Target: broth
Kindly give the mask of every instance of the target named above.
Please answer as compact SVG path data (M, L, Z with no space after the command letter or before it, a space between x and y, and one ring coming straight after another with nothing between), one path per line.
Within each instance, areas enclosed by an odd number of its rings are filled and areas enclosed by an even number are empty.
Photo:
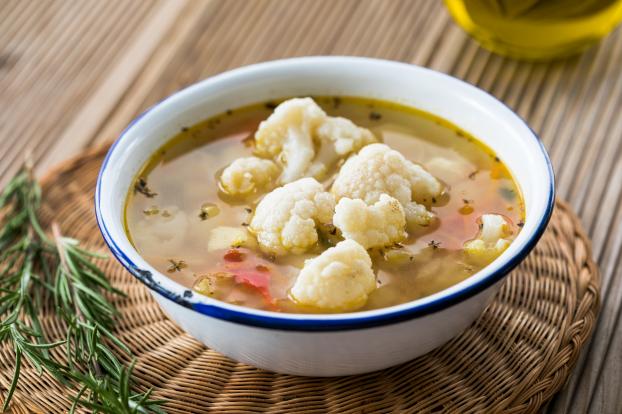
M260 196L242 201L225 195L219 188L218 176L236 158L253 155L253 135L259 123L272 113L275 103L269 102L228 111L194 126L184 128L149 159L136 179L136 186L127 196L125 215L126 231L136 249L154 267L190 289L207 274L221 271L225 262L239 266L242 277L219 282L216 286L201 286L201 290L223 301L266 310L301 313L319 312L291 301L288 292L306 259L316 256L330 245L323 239L307 254L270 257L256 249L208 250L210 231L220 226L243 228L249 223ZM318 97L316 101L330 116L344 116L360 126L368 128L386 144L412 161L420 164L446 184L449 190L445 196L432 202L432 210L439 219L434 226L417 228L401 245L386 249L371 249L370 254L377 277L377 289L371 293L365 306L358 310L368 310L400 304L438 292L467 278L483 268L486 263L474 263L465 258L463 243L474 238L479 232L478 216L490 213L503 215L509 221L513 239L520 229L524 218L524 208L520 193L508 170L495 154L472 136L446 121L427 113L394 103L369 99ZM244 256L243 262L232 256L226 258L227 253ZM323 183L328 186L333 179L330 175Z

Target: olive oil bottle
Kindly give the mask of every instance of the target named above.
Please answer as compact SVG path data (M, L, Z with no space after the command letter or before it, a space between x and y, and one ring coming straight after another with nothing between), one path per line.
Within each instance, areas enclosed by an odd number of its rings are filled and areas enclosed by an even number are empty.
M596 43L610 32L622 19L622 0L445 0L445 4L455 21L468 33L485 47L496 53L520 59L537 60L547 60L576 54Z

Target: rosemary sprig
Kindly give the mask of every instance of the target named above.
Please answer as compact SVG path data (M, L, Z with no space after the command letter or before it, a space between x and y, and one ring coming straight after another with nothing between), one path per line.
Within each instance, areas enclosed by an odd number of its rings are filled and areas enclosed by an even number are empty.
M46 372L76 393L71 412L81 407L93 412L108 413L161 413L161 402L151 398L151 389L145 393L131 392L131 378L134 362L126 367L117 356L120 352L130 356L129 348L112 333L117 310L104 294L125 295L110 284L102 271L93 263L93 259L102 257L80 247L77 240L62 236L58 225L52 224L52 237L48 236L40 225L37 215L41 200L41 191L28 165L13 178L0 195L0 342L8 342L13 349L15 360L13 378L4 400L3 411L8 408L19 381L22 365L25 359L41 374ZM65 323L67 329L65 340L48 343L39 317L46 306L54 306L56 313ZM64 346L66 362L54 357L50 350Z
M151 389L144 393L140 394L130 394L130 381L135 362L134 360L129 367L122 367L118 385L112 385L112 382L107 379L98 379L91 375L86 375L78 374L73 377L82 386L75 399L70 412L74 412L77 406L81 406L88 409L92 412L111 413L163 413L160 407L163 401L151 399ZM94 399L86 396L87 392L94 393L99 397Z

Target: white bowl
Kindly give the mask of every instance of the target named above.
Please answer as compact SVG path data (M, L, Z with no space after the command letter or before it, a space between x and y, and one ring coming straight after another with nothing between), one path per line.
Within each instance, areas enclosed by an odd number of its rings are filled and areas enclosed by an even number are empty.
M492 96L473 86L444 74L409 64L355 57L306 57L267 62L230 71L194 84L159 103L133 121L112 146L101 168L95 196L96 215L103 237L115 256L132 274L146 285L165 312L183 329L206 345L238 361L276 372L312 376L334 376L370 372L408 361L441 345L467 328L484 309L507 275L532 249L542 234L551 215L554 199L554 178L549 158L535 133L511 110ZM513 173L524 196L526 217L523 229L507 250L489 266L471 277L438 293L408 303L381 309L354 313L318 315L277 313L252 309L218 301L191 291L156 270L132 246L123 229L123 213L125 198L136 174L149 157L184 126L192 125L228 109L279 98L308 95L334 95L370 97L403 103L438 115L461 127L491 147Z

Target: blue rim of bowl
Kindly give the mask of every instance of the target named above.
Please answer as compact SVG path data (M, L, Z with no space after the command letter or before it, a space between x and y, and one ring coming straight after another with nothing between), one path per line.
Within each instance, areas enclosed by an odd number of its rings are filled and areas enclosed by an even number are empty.
M238 324L277 330L294 331L338 331L370 328L398 323L428 315L453 306L483 291L498 282L517 266L531 251L540 239L550 220L554 208L555 192L555 180L553 168L550 158L540 138L524 119L517 114L506 104L488 92L472 84L444 73L427 68L400 62L378 59L334 56L330 57L321 56L325 59L336 58L360 59L416 67L468 85L487 95L506 108L528 128L541 151L546 164L549 182L548 197L544 213L538 226L522 248L501 267L486 277L455 292L426 303L414 304L409 308L387 312L382 314L363 317L350 317L357 313L345 314L343 318L335 319L310 319L290 318L284 316L268 316L230 309L213 304L193 302L189 299L194 296L192 291L185 289L180 293L176 293L164 287L154 280L151 271L141 269L132 261L114 241L101 216L100 200L100 190L102 178L110 157L129 129L151 110L184 91L180 90L154 105L133 119L109 149L100 169L96 185L95 200L95 209L97 223L105 242L117 260L133 275L153 291L178 304L207 316ZM279 62L278 60L246 66L245 68L260 66L269 63ZM282 59L280 62L306 59L318 57Z

